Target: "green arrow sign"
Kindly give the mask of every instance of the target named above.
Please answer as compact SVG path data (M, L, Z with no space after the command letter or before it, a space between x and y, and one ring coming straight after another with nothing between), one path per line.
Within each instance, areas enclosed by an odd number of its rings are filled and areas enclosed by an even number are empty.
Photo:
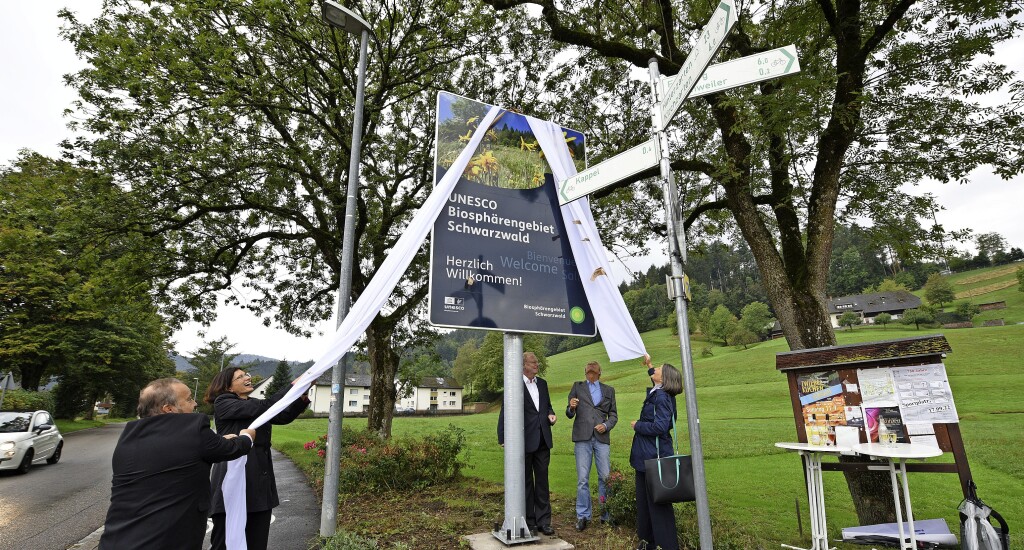
M789 45L777 49L709 66L688 97L693 98L800 72L801 68L798 60L795 45ZM664 78L665 90L674 87L678 76Z
M563 205L600 189L632 176L644 170L657 166L658 160L655 150L655 141L651 139L583 171L561 182L559 186L559 203Z
M712 16L708 23L703 29L695 45L681 67L671 88L666 89L664 99L662 103L662 130L668 125L677 113L679 108L688 96L708 66L737 19L736 14L736 8L733 0L722 0Z

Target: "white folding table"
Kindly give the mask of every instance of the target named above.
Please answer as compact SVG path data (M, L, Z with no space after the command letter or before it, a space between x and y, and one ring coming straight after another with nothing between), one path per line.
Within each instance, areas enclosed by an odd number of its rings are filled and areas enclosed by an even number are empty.
M803 459L808 495L808 504L811 521L811 532L812 544L809 549L805 549L785 544L780 546L795 550L834 550L828 545L828 540L823 489L821 461L822 456L826 454L837 455L851 452L850 448L834 446L818 446L807 443L793 442L774 443L776 447L798 452Z
M888 462L888 466L893 492L901 550L915 550L917 545L910 495L906 471L906 459L923 459L936 457L942 455L943 451L936 447L929 445L909 443L897 443L890 446L884 446L878 443L861 443L854 446L853 450L858 453L873 458L885 458ZM897 477L897 470L902 477L903 493L906 509L906 516L909 533L909 538L904 530Z

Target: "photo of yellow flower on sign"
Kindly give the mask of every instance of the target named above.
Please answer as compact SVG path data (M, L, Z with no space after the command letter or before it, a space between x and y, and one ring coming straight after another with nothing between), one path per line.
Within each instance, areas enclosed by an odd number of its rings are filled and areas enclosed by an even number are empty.
M467 180L484 185L513 189L527 189L540 187L551 170L524 116L511 111L504 110L500 113L486 133L483 141L466 167L463 176ZM450 167L478 127L488 105L443 92L439 99L440 112L437 128L437 164L444 168ZM586 166L583 134L568 129L563 131L564 138L578 170L583 170Z

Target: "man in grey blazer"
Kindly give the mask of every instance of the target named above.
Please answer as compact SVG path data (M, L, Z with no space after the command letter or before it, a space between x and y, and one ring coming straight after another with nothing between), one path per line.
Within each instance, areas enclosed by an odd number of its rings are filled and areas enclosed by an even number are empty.
M604 502L607 490L606 483L610 468L610 440L609 433L617 422L617 411L614 390L611 386L600 383L601 367L595 360L586 365L585 372L586 380L574 383L568 395L567 418L575 418L572 431L577 473L576 528L579 532L585 529L592 516L591 496L589 486L589 480L592 463L596 463L598 474L598 490L600 501ZM605 511L600 518L602 522L607 521L608 515Z

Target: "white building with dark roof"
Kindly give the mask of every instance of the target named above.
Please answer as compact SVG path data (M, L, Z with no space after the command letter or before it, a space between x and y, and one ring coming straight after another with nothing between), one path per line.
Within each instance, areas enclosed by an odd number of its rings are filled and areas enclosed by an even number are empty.
M874 323L874 318L881 313L887 313L891 315L893 320L899 319L903 314L905 310L921 307L921 299L907 291L894 291L854 295L840 297L828 300L827 306L829 315L834 328L841 328L838 319L844 312L853 312L859 315L865 323Z

